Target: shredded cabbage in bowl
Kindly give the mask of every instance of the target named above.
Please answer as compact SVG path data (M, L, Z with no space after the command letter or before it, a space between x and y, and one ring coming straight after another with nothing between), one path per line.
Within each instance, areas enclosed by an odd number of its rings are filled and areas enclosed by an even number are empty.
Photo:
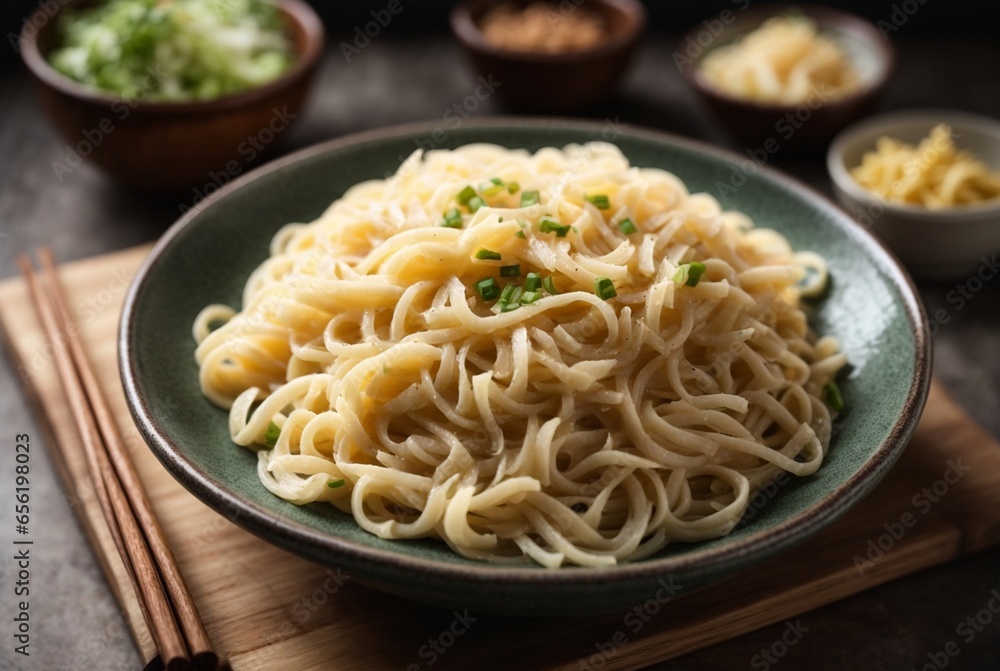
M60 18L61 46L50 53L49 60L56 70L83 84L127 98L169 101L202 100L216 98L258 86L276 78L290 67L294 59L292 44L285 32L283 17L274 5L262 0L110 0L95 7L78 10L67 9Z

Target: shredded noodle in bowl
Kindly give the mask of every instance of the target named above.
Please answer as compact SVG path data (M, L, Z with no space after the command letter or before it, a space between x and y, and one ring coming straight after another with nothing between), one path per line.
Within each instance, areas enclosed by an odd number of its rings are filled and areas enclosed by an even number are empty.
M324 500L353 515L361 527L383 538L438 537L463 556L492 561L603 566L649 556L673 541L696 541L726 535L737 525L754 493L783 472L805 477L820 467L830 440L831 412L841 406L833 379L846 362L835 339L811 333L800 297L823 291L827 264L814 252L794 252L780 233L757 228L741 213L724 211L708 194L691 194L677 177L663 170L632 167L614 145L593 143L530 153L481 144L411 156L391 179L358 183L313 223L286 225L273 239L270 257L248 279L239 313L226 306L207 306L193 324L203 392L215 403L229 409L233 441L258 451L259 478L271 492L297 505Z

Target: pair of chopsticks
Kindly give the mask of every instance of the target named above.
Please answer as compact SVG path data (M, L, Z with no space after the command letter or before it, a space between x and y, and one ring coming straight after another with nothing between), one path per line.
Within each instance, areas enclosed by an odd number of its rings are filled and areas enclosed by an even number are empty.
M52 254L48 248L39 249L42 279L38 278L29 258L24 254L17 260L28 283L35 307L51 345L59 376L82 440L91 479L111 535L131 581L145 620L158 650L161 666L169 671L216 669L218 661L196 608L129 456L108 404L81 344L60 286Z

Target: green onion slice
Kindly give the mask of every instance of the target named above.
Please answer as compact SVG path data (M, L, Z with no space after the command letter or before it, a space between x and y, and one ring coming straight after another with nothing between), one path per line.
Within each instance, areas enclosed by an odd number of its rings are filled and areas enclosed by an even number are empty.
M830 381L823 388L825 401L830 408L836 412L842 411L844 407L843 397L836 382Z
M542 279L542 285L546 292L551 295L556 295L561 293L555 289L553 277L550 275Z
M347 483L342 479L337 480L332 480L327 483L327 487L333 489L341 487Z
M565 237L570 230L569 226L560 224L560 223L549 215L544 215L539 222L539 230L544 233L555 233L557 237Z
M457 196L457 200L460 204L464 205L468 204L471 199L476 196L476 190L470 185L468 185L462 189Z
M519 264L513 264L515 265L501 266L500 271L500 277L519 277L521 273L520 266Z
M485 300L495 300L500 294L500 290L495 279L491 277L487 277L476 282L475 287L478 294Z
M608 209L610 206L610 202L608 196L604 194L597 194L595 195L590 195L586 196L586 200L590 202L600 209Z
M706 269L704 264L700 262L693 262L686 264L682 264L675 273L672 279L677 283L692 287L696 286Z
M280 435L280 428L271 420L266 430L263 439L268 448L274 448Z
M504 185L502 183L498 184L494 184L484 185L480 188L480 193L485 196L493 196L504 191L505 189Z
M628 218L621 220L618 224L619 229L625 234L628 235L637 232L637 229L634 223L631 219Z
M596 277L594 283L594 288L595 294L603 300L607 300L618 295L613 283L609 278L603 277Z
M524 291L521 297L521 303L525 305L533 303L543 297L543 294L539 291Z
M441 226L452 228L462 228L463 226L462 214L457 208L453 208L444 213L444 222Z
M521 293L521 289L517 286L513 284L509 284L505 286L500 294L499 302L504 303L509 303L515 300Z
M502 258L500 253L498 252L483 248L480 248L475 254L475 258L481 260L499 260Z
M524 284L523 284L525 292L535 292L541 287L541 278L539 274L534 272L529 272L525 277Z
M520 204L522 208L534 205L539 202L539 191L536 190L532 191L522 191Z

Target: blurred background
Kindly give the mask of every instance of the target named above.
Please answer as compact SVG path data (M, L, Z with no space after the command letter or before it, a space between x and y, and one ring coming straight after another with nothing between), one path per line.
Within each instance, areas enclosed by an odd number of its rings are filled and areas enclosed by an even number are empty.
M884 18L888 20L895 6L911 16L905 25L905 32L912 35L924 33L989 36L996 36L996 25L983 18L983 3L966 0L947 2L939 0L905 0L891 1L839 0L824 4L853 12L874 22ZM645 0L650 22L649 31L663 35L680 35L698 21L717 14L725 8L739 8L749 4L747 0L709 0L690 2ZM447 33L448 14L456 0L402 0L405 7L411 7L417 11L403 11L393 22L392 33L396 38L411 35L425 35L429 32ZM354 27L371 19L369 11L385 8L385 0L343 2L311 0L311 4L323 18L333 45L339 37L350 35ZM4 35L18 32L23 17L43 3L31 0L5 0L0 10ZM12 62L16 60L10 49L4 49L2 58Z

